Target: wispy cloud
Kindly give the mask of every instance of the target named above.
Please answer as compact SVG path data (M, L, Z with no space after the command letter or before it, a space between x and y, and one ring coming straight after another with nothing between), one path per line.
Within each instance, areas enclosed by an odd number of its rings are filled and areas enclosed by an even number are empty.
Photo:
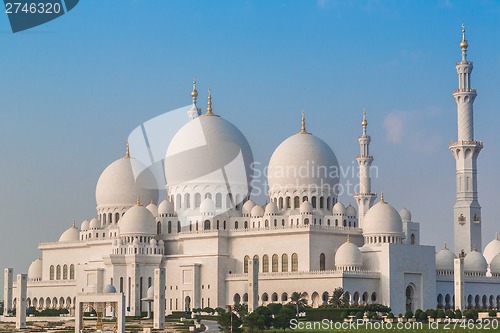
M386 130L386 139L391 143L398 144L402 143L402 138L404 127L404 123L401 114L389 114L384 120L384 127Z

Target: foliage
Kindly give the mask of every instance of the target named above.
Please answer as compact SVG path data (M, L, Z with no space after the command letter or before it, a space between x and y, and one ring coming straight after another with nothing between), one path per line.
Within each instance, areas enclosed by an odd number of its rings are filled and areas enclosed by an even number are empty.
M338 287L333 291L331 299L329 301L330 306L337 308L346 307L348 306L348 297L346 293L344 293L344 291L342 287Z
M398 316L398 318L403 318L403 314L401 313L399 313Z
M295 316L295 312L291 309L287 307L282 307L279 311L277 315L275 317L273 326L277 329L283 329L283 331L290 327L290 320L292 320Z
M446 315L443 309L438 309L437 312L437 318L444 319Z
M248 305L246 304L238 304L233 306L233 310L235 311L242 316L246 315L248 312Z
M394 314L391 312L390 311L387 315L388 320L389 319L393 319L394 318Z
M232 318L232 332L235 333L242 333L242 331L241 326L243 322L242 319L238 318L234 313L224 312L217 317L217 322L219 326L219 327L223 332L228 333L231 331L231 316Z
M270 303L266 306L272 311L270 312L274 315L277 315L283 306L281 303Z
M355 313L355 318L358 319L363 319L363 312L361 311L359 311Z
M204 312L209 314L211 315L216 311L212 308L210 307L206 307L202 309L201 312Z
M415 319L419 319L420 315L422 312L422 310L421 309L417 309L414 314Z
M431 318L432 318L436 319L437 317L437 311L434 309L428 309L427 308L426 313L430 319Z
M347 318L347 313L348 312L345 311L341 312L340 317L342 320L346 318Z
M298 318L300 312L303 312L307 304L307 301L305 297L305 293L299 292L293 292L290 297L290 304L294 304L296 312L296 317Z
M254 312L252 313L256 313L261 316L264 322L264 327L266 328L270 328L272 325L273 320L272 315L273 315L271 311L268 307L263 306L259 306L261 307L256 308Z
M455 318L458 319L462 319L463 314L462 313L460 309L457 309L454 314L454 319ZM453 318L453 317L449 317L452 318Z
M450 319L452 319L456 317L454 312L451 310L446 310L445 314L447 318L448 317ZM459 311L458 309L457 311ZM461 316L460 317L461 319Z
M467 320L477 320L478 316L478 311L475 309L472 309L464 311L463 315L465 316Z
M410 309L409 311L406 311L404 317L407 319L413 318L413 313Z
M497 315L497 310L490 310L488 313L489 317L496 317Z
M418 317L419 320L422 321L426 321L428 318L428 314L425 312L421 311Z
M391 311L391 308L381 304L370 304L366 306L366 311L384 313L386 313Z
M341 317L342 312L346 312L346 315L354 310L354 316L358 312L364 313L364 307L350 308L334 308L330 307L328 308L306 308L306 317L308 321L320 321L324 319L335 321L344 320Z
M198 313L202 312L202 309L200 308L192 308L192 312L194 313Z
M246 316L243 321L243 325L248 328L248 331L252 333L256 331L262 332L266 327L265 324L264 317L255 311Z
M218 314L225 313L226 311L225 309L221 307L217 307L216 309L215 307L215 312Z

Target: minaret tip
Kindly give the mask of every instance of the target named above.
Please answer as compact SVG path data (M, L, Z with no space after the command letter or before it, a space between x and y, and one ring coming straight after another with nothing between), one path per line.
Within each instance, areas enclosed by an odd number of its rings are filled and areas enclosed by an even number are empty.
M125 156L126 158L130 158L130 153L129 144L127 140L126 147L126 152Z
M306 131L305 118L305 114L303 109L302 111L301 128L300 134L310 134Z
M76 221L74 218L72 222L72 227L75 228L76 228Z
M212 111L212 101L211 92L211 88L209 88L208 91L208 99L207 112L205 114L206 116L210 116L214 115Z

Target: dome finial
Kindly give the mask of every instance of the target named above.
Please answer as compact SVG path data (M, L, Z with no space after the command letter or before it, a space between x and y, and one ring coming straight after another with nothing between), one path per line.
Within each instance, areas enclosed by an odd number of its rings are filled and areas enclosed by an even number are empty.
M366 130L368 123L366 117L366 112L364 108L363 109L363 119L361 125L362 123L363 135L366 135Z
M211 88L209 88L208 91L208 100L207 111L205 115L213 115L212 108L212 103L211 92Z
M496 236L495 239L498 240L499 240L499 234L500 233L496 232Z
M466 38L465 37L465 26L466 25L462 24L462 39L460 43L460 47L462 50L462 61L466 61L466 51L468 47L468 42Z
M305 115L304 110L302 110L302 114L301 127L301 131L298 133L303 134L310 134L306 131L305 120Z
M193 78L193 88L191 94L193 100L193 104L196 104L196 100L198 96L198 93L196 89L196 80L197 79Z
M385 203L384 196L383 192L381 192L380 203Z
M72 227L75 228L76 228L76 222L74 218L72 222Z
M138 206L142 206L141 201L141 200L140 196L137 196L136 206L137 205Z
M125 157L128 158L130 158L130 155L129 144L127 140L126 147L126 153Z
M476 244L473 244L473 249L471 249L475 252L477 252L477 248Z
M444 249L447 250L448 248L447 247L447 243L445 240L444 245Z
M351 242L350 235L349 233L347 236L347 242L350 243Z

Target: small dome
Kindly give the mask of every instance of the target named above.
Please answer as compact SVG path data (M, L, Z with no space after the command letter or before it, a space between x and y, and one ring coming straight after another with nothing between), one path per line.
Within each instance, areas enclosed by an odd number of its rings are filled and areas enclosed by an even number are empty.
M31 280L41 280L42 278L42 259L38 258L32 262L29 267L28 272L28 279Z
M213 200L209 198L206 198L201 202L200 207L200 213L203 215L214 215L216 210L215 204L214 204Z
M447 248L445 243L445 247L436 254L436 270L453 271L454 269L454 259L456 258L453 252Z
M357 215L357 211L355 207L350 204L349 204L346 209L346 215L349 216L353 216L355 217Z
M378 235L399 236L403 236L403 230L401 217L397 211L389 204L385 202L382 197L380 202L371 207L367 212L364 218L363 227L363 235Z
M87 231L89 228L89 222L88 220L84 220L81 225L80 230L83 231Z
M274 215L278 214L279 211L277 206L275 202L271 201L270 203L266 205L265 212L265 214L270 215Z
M158 242L158 246L161 247L165 246L164 245L164 241L160 239Z
M126 211L124 215L119 221L118 225L120 230L120 236L130 235L147 236L152 236L156 235L156 223L155 219L149 210L143 206L139 205L135 205Z
M492 274L499 275L500 273L500 254L498 254L491 260L490 267L490 271Z
M333 214L344 214L346 213L346 209L344 205L340 201L336 203L333 208Z
M250 199L243 204L242 211L243 214L250 214L253 207L256 205L254 201Z
M486 260L483 255L479 252L475 250L473 250L466 255L464 261L464 271L470 273L479 273L483 274L486 273L487 269L487 264Z
M490 243L488 243L484 249L483 254L487 262L490 263L495 256L500 253L500 241L498 237L498 232L496 236Z
M134 245L139 245L140 243L138 237L134 238L134 239L132 243Z
M300 214L309 214L313 212L313 208L311 203L310 202L306 200L301 203L299 210Z
M89 225L89 229L93 230L95 229L99 229L101 224L100 225L100 221L95 217L90 221Z
M402 208L399 213L402 220L402 221L409 222L411 221L411 212L406 208Z
M264 212L261 206L257 205L256 205L252 208L251 212L251 216L254 217L262 217L264 213Z
M156 246L157 243L155 239L153 238L151 238L149 242L152 247Z
M146 294L147 299L154 300L154 290L153 286L150 286L147 290L147 294Z
M166 199L162 201L158 207L158 213L161 214L174 214L174 204L169 200Z
M349 237L347 241L339 247L335 255L335 264L336 268L348 268L346 267L355 268L360 268L362 265L362 257L361 252L357 246L353 243L351 243Z
M159 216L158 215L158 208L152 201L150 204L145 207L151 212L151 214L155 217Z
M60 239L59 237L59 242L74 242L79 241L79 232L78 227L77 229L74 223L73 224L73 225L61 234Z
M103 289L103 293L116 293L116 289L113 285L110 284L106 285Z

